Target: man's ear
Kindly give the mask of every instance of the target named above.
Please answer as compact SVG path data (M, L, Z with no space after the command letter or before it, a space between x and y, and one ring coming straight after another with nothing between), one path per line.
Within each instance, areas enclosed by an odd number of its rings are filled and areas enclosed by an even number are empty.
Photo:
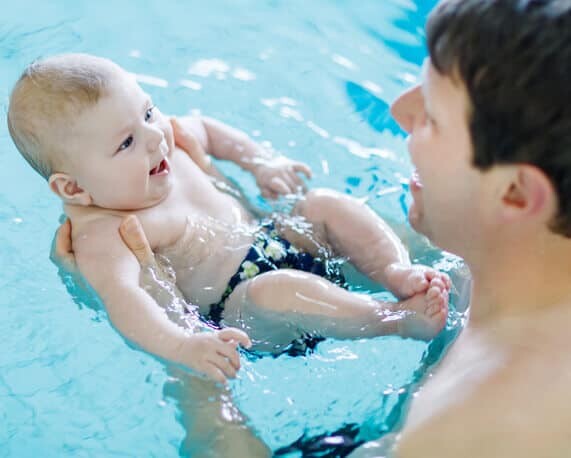
M543 171L536 167L531 165L523 164L525 165L517 165L511 175L510 180L502 196L504 220L509 221L514 221L530 217L536 218L543 217L550 220L557 206L557 198L552 184Z
M51 175L48 180L50 189L66 203L74 205L78 205L87 206L91 205L92 201L91 197L88 192L84 191L71 176L65 173L59 173L59 172Z

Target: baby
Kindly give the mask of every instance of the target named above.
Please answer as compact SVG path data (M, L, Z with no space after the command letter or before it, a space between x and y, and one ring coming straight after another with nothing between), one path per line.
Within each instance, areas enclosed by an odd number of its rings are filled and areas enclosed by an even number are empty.
M71 221L73 247L79 270L101 297L111 321L121 334L149 352L206 374L218 381L235 376L239 363L236 345L250 346L250 336L263 349L279 347L309 333L339 339L393 334L426 340L435 336L446 323L450 283L447 276L427 267L410 265L406 250L386 223L369 208L348 196L329 190L312 190L299 200L289 217L260 221L237 198L219 189L212 180L208 155L234 162L253 174L264 196L271 197L294 193L303 184L298 172L310 177L308 166L282 157L272 157L243 133L209 118L187 118L171 121L159 111L131 75L109 60L84 54L68 54L49 58L29 65L11 94L8 116L9 129L16 146L29 163L48 181L50 189L63 200L65 212ZM175 323L139 283L141 267L118 233L119 225L130 214L130 224L141 227L153 252L168 259L179 291L211 322L228 326L211 332L191 332ZM330 253L348 259L357 269L395 294L401 302L387 303L342 288L343 278ZM186 152L175 145L175 137L185 144Z

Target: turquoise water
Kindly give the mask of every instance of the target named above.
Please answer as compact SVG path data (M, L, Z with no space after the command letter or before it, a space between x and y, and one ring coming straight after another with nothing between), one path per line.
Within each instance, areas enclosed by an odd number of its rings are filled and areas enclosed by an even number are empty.
M0 103L5 113L9 91L22 69L36 57L77 50L110 57L135 74L163 112L182 115L199 111L240 128L268 146L310 164L316 174L311 186L328 186L367 200L374 209L393 224L411 246L414 257L448 269L459 265L458 259L429 247L423 239L412 234L406 223L407 179L411 171L402 131L391 121L386 107L400 91L416 81L424 54L422 30L426 14L436 2L401 0L306 1L302 0L121 1L21 1L4 10L0 27ZM130 348L109 325L103 312L82 305L91 298L69 294L49 256L50 246L62 206L15 151L2 118L0 125L0 284L2 288L0 331L0 456L176 456L184 433L177 419L176 404L162 392L167 377L164 366L150 356ZM275 450L290 450L289 456L301 456L300 448L330 450L333 456L343 455L342 441L368 439L396 427L415 384L453 336L459 323L454 314L446 331L432 345L390 337L350 342L326 340L307 356L245 360L240 378L232 385L237 404L249 417L253 428ZM252 179L233 166L223 165L222 169L242 183L251 201L262 206ZM375 292L372 286L355 277L355 289Z

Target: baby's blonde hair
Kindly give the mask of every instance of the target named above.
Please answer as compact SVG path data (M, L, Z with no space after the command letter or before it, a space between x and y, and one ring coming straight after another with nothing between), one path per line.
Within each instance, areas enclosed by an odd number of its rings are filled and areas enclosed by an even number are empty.
M13 89L10 99L7 119L10 134L19 151L28 162L39 174L48 179L62 160L65 139L65 135L75 119L85 108L94 106L106 91L114 71L120 67L106 59L85 54L64 54L36 61L27 67Z

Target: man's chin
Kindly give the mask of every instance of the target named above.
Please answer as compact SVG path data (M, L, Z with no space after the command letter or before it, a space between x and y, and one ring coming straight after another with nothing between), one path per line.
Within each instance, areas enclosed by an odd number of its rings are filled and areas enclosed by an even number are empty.
M422 226L423 216L422 212L418 208L414 202L409 208L408 215L408 219L411 226L415 231L421 234L427 235L425 231Z

